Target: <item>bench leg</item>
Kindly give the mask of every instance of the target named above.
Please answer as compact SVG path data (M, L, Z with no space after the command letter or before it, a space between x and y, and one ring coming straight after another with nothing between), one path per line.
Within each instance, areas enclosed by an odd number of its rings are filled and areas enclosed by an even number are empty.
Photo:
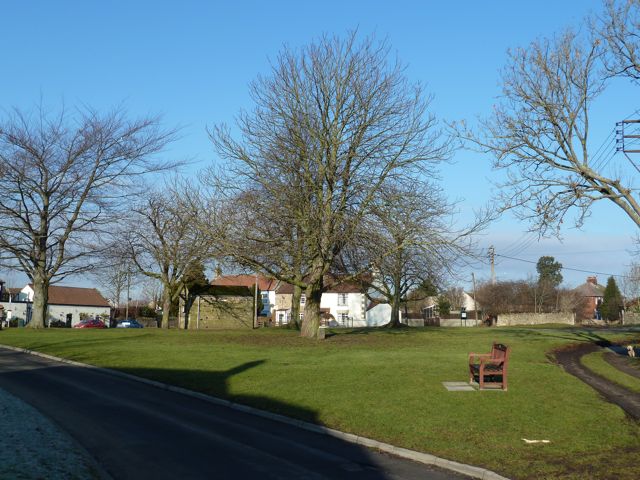
M485 366L481 365L479 371L479 389L484 389L484 367Z

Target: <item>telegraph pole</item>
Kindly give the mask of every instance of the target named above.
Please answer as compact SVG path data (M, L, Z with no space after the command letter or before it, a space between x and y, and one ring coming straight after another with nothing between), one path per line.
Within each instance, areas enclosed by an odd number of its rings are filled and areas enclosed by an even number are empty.
M616 152L621 151L626 154L629 153L640 153L640 150L636 148L630 148L633 141L640 138L637 131L625 131L625 127L640 124L640 120L630 120L624 120L616 123ZM631 142L625 142L628 138Z

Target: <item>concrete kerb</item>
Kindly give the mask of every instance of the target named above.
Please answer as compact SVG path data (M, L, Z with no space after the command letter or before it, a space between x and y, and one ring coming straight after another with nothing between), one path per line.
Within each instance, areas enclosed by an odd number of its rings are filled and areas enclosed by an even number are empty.
M0 344L1 347L11 350L25 353L55 361L84 368L89 368L107 374L146 384L158 388L194 397L213 404L227 407L250 414L298 427L316 433L328 435L351 443L357 444L427 465L435 466L482 480L509 480L509 479L489 470L474 466L456 462L425 453L399 447L372 439L318 425L240 404L194 391L114 370L74 361L27 349Z

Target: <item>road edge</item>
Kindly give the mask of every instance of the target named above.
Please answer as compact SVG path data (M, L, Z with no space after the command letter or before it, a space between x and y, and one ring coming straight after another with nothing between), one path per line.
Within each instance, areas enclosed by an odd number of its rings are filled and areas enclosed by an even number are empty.
M79 367L93 369L111 375L146 384L158 388L193 397L207 402L298 427L310 431L335 437L347 442L371 448L403 458L427 465L435 466L481 480L510 480L488 469L449 460L429 454L399 447L372 439L348 433L263 410L219 398L184 388L106 368L79 362L23 348L0 344L0 347Z

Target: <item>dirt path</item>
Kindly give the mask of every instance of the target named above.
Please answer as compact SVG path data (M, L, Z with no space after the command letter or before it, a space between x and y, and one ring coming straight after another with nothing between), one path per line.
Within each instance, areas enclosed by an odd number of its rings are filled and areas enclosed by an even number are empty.
M589 344L580 345L575 348L568 350L556 352L556 357L558 361L567 372L575 376L592 387L602 395L606 400L619 406L631 417L640 422L640 394L632 392L612 382L584 367L580 362L580 358L585 355L596 351L602 347L599 345L590 343Z

